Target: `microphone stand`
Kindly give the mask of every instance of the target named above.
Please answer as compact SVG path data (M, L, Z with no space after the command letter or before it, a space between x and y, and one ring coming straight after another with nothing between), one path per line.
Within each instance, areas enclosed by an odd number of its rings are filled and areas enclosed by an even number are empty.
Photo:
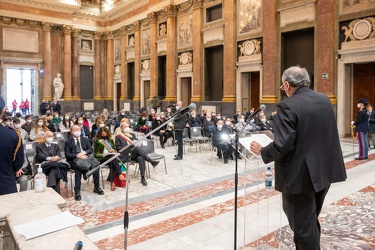
M251 114L245 122L245 126L243 126L241 130L237 133L236 133L234 142L235 154L235 192L234 211L234 250L237 250L237 220L238 200L238 150L239 138L245 129L249 124L252 118L253 118L257 115L254 113L252 114Z
M183 116L186 113L182 114L177 112L171 117L163 123L153 130L139 139L136 143L132 144L128 143L128 145L123 148L107 160L89 171L86 173L86 177L91 175L97 171L102 167L116 158L120 155L120 153L124 151L133 145L139 144L139 143L144 141L149 136L153 134L168 123L174 120L179 117L179 115ZM124 222L124 250L127 250L128 236L129 221L128 204L128 196L130 179L128 174L126 174L126 186L125 201Z

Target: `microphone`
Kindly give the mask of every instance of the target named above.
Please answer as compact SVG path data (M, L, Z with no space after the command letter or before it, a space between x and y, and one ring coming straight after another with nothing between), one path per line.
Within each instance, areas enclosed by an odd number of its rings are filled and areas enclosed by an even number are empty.
M182 108L181 109L177 111L176 115L180 115L181 116L190 111L196 109L196 105L195 103L191 103L189 106Z
M248 121L252 120L250 119L253 118L257 115L258 115L258 113L265 110L266 108L267 107L263 104L261 104L259 108L252 114L249 116Z

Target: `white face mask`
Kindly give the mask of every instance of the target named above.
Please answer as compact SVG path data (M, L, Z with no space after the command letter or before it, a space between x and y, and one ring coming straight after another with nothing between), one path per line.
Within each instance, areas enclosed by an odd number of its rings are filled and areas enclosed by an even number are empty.
M147 117L142 117L142 120L145 120L146 118Z
M38 126L43 126L43 122L38 122Z
M221 116L217 116L217 119L221 119Z
M207 118L207 122L208 120L210 123L211 119L212 118Z
M98 126L101 128L105 127L105 123L104 125L103 123Z
M10 123L9 121L4 123L8 126L10 126L11 122Z
M212 112L211 116L215 116L217 114L213 113Z
M240 119L239 122L242 123L244 122L244 119Z
M126 113L121 113L122 116L126 115L124 114Z
M130 128L128 127L126 127L123 131L126 133L130 132Z
M155 111L151 111L151 114L155 114Z
M178 106L176 106L176 110L179 110L181 108Z
M55 118L58 118L58 115L55 115Z
M196 116L197 115L192 115L192 118L195 118Z
M27 124L28 122L29 124L33 121L31 120L27 120Z
M15 124L14 127L18 129L22 127L21 126L20 124Z
M253 118L250 122L254 123L254 119Z
M68 120L69 118L69 116L65 116L65 119Z
M261 119L261 122L266 122L266 119Z
M82 125L83 124L83 120L79 120L78 123L78 124Z
M74 132L73 134L75 137L79 137L81 134L81 132L77 131L78 132Z
M228 126L232 123L228 121L227 121L224 123Z
M223 125L217 125L217 127L220 131L222 129Z
M49 145L53 140L53 138L51 137L47 138L46 137L46 141Z
M358 108L361 108L361 104L359 102L357 105Z
M160 120L160 117L156 117L156 120Z

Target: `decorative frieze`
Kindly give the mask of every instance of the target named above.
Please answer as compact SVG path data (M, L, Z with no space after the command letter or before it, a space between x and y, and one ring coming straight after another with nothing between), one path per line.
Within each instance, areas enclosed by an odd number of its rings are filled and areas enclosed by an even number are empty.
M240 49L240 56L238 57L244 57L259 54L261 53L261 41L256 39L251 39L253 40L247 40L243 42L239 45L238 46Z
M375 7L375 1L373 0L339 0L339 13L340 15L344 14L355 13L365 10L370 9L374 9Z
M193 54L190 52L182 52L184 53L180 53L178 57L179 61L179 65L185 65L192 64L193 60Z
M287 7L287 8L278 9L278 10L280 14L280 26L281 28L297 23L307 22L311 22L315 21L316 12L315 9L315 1L311 1L311 2L304 3L299 5Z
M350 22L348 26L343 26L342 29L344 31L345 37L344 43L360 40L373 39L375 38L375 18L373 17L367 17L363 19L356 19L351 22Z

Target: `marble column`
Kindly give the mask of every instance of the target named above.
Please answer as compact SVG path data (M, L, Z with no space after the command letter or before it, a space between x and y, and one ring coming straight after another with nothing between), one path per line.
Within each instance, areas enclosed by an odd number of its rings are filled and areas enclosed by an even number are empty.
M141 46L140 31L141 23L137 20L134 24L134 51L135 55L134 62L134 96L133 100L136 101L140 101L140 73L141 67L140 69L141 63Z
M79 100L80 98L80 93L79 95L80 87L80 82L78 77L79 73L78 54L79 41L78 38L80 31L79 29L73 29L72 34L72 71L71 69L72 75L72 83L73 99L75 99Z
M127 98L127 67L126 58L127 40L127 36L126 27L125 26L120 28L121 36L121 91L120 100L126 100Z
M335 51L337 51L337 44L334 42L337 41L338 37L336 30L337 29L336 25L335 14L336 13L335 6L335 0L325 0L324 2L320 1L317 1L317 12L316 16L317 20L316 25L316 38L315 43L319 46L314 46L317 50L315 60L315 78L316 90L320 92L325 93L330 98L332 103L335 104L337 103L335 92L334 78L335 70ZM328 73L328 78L323 80L322 75L323 73Z
M101 88L101 71L100 62L101 58L100 55L101 47L101 43L102 33L100 32L95 32L94 37L94 47L95 51L94 60L94 100L100 100L102 99Z
M224 56L223 61L224 73L223 82L224 80L223 88L223 102L231 102L235 103L236 99L235 93L236 87L236 73L235 68L237 47L236 44L236 4L237 0L228 0L224 2L223 10L224 30Z
M177 87L176 78L177 56L177 48L176 25L176 15L177 9L175 5L169 5L164 9L167 15L167 25L168 29L167 34L167 40L166 45L167 43L166 66L167 70L166 75L166 96L164 100L166 101L177 102Z
M157 41L158 28L157 25L157 13L153 12L148 15L148 17L150 20L150 94L149 99L151 100L154 96L158 96L158 64Z
M72 87L71 83L72 73L71 71L72 67L71 68L72 63L71 40L71 36L72 26L64 25L63 28L63 75L63 79L62 79L65 86L64 88L64 92L63 99L66 100L72 100Z
M106 76L105 89L105 93L104 100L113 100L114 93L114 89L113 85L114 85L113 81L114 73L114 40L113 33L111 32L107 32L106 35L106 45L107 43L106 52Z
M278 81L280 79L278 67L278 56L278 45L277 41L278 37L278 29L274 27L278 27L277 19L277 15L274 14L277 13L277 1L262 1L263 25L263 68L266 69L265 74L263 74L263 83L262 90L261 103L276 103L280 84Z
M51 38L51 29L53 25L52 23L43 23L43 50L44 48L43 55L44 72L43 85L43 99L47 100L51 100L52 99L52 95L51 91L52 87L52 67Z
M193 94L191 102L201 102L203 99L204 81L203 78L203 37L201 32L203 24L203 0L196 0L193 4L192 32L193 36L192 45L193 43Z

